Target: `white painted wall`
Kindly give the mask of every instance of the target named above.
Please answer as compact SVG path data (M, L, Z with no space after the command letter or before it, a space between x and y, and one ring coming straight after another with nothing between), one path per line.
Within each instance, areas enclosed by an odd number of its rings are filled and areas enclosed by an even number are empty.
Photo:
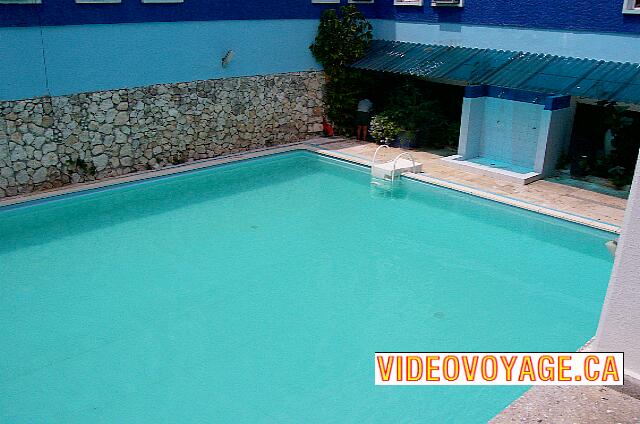
M560 155L568 150L575 111L575 102L572 101L571 107L557 110L545 110L543 105L489 97L464 98L462 112L458 153L463 160L481 157L509 163L545 175L553 171Z
M482 141L483 133L484 113L485 97L475 98L468 98L464 97L461 118L461 124L459 140L458 153L465 160L480 156L480 148Z
M490 97L464 98L458 154L464 159L471 159L479 156L515 165L533 170L541 132L548 134L548 127L542 128L541 116L544 108L542 105L528 103Z
M629 376L640 381L640 160L637 165L620 238L614 265L595 341L595 350L604 352L621 351L625 352L625 373Z
M542 174L547 175L554 171L559 158L564 153L568 153L574 122L576 103L574 98L571 102L571 107L558 110L543 110L541 114L540 132L535 161L534 171Z
M485 101L484 133L480 149L480 156L498 160L529 169L533 170L541 125L540 117L545 106L542 105L495 98L487 97Z

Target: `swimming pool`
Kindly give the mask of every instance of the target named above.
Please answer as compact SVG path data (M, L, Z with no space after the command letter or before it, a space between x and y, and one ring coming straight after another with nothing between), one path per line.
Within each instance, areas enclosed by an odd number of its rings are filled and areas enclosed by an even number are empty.
M355 422L486 422L526 389L521 387L374 387L373 352L382 351L574 351L594 335L612 263L603 244L611 234L406 179L391 198L370 189L368 169L307 152L293 152L19 207L0 210L0 422L95 423L134 422Z

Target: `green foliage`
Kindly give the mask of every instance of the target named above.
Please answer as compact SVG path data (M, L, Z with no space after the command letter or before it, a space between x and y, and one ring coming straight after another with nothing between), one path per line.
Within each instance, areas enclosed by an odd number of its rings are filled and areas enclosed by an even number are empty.
M448 115L442 102L432 91L428 85L419 85L410 77L402 77L401 82L391 92L386 104L385 109L391 119L396 122L405 130L416 134L416 142L420 145L435 147L453 146L457 145L459 136L459 114L452 118Z
M171 156L170 156L168 161L173 165L178 165L187 162L187 156L186 152L180 152L175 155Z
M391 144L404 129L400 126L390 112L382 112L372 118L370 125L369 130L373 138L377 141L384 144Z
M640 147L640 122L637 118L637 114L630 112L626 108L613 105L609 105L608 110L607 123L612 132L613 137L612 144L615 149L613 153L616 164L622 166L633 173L638 156L638 152Z
M372 26L354 5L342 6L339 11L332 9L326 10L321 17L316 37L310 49L314 57L324 68L326 74L331 78L336 74L341 72L343 68L363 57L372 39Z
M96 173L96 169L94 163L89 163L78 157L74 159L68 159L65 163L70 170L75 171L79 173L83 173L87 175L94 176Z
M604 158L599 160L595 172L596 174L610 179L612 183L618 187L622 187L631 183L640 147L640 122L637 112L631 112L625 107L618 106L615 102L599 102L606 109L605 120L606 125L610 128L612 135L612 145L614 149L611 154Z
M362 72L346 68L333 75L332 79L327 81L325 89L325 99L327 115L328 119L333 123L338 133L349 135L353 134L357 106L359 99L364 96L363 89L361 85L363 78Z
M362 72L348 68L347 66L363 57L372 39L372 26L354 5L342 6L339 11L330 8L324 12L321 18L316 37L310 49L316 60L323 66L327 79L325 94L325 100L329 120L333 122L338 131L347 134L353 131L353 123L358 101L364 90L362 83Z

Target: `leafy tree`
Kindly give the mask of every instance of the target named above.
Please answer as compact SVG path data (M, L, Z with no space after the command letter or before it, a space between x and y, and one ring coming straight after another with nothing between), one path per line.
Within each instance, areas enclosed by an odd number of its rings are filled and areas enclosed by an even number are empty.
M316 60L323 66L326 76L325 100L328 118L334 123L338 131L347 134L351 133L359 96L364 92L362 85L362 72L346 67L363 57L372 40L372 26L354 5L342 6L339 11L332 9L326 10L321 17L317 35L310 49Z

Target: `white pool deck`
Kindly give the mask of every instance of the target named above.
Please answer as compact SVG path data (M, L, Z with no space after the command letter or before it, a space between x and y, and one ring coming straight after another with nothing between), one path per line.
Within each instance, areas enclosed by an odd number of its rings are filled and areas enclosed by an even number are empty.
M578 188L542 180L526 185L468 172L456 167L449 166L438 154L420 151L411 151L412 156L422 164L422 173L404 173L407 177L507 204L608 231L618 233L623 219L627 200ZM495 424L516 423L640 423L640 396L636 392L633 397L610 388L598 386L539 386L530 390L490 421ZM158 170L139 172L94 182L71 185L59 189L2 199L0 206L10 205L93 189L106 187L204 168L221 164L288 151L307 150L369 166L377 145L348 139L319 137L296 143L171 166ZM381 150L380 161L392 161L403 149L390 148Z

